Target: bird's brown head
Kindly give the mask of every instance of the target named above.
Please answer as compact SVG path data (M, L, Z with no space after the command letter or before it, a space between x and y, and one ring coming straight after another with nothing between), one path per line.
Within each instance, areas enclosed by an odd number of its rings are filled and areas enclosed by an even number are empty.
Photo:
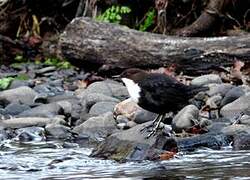
M148 72L137 68L131 68L129 69L128 69L124 71L120 74L120 78L125 78L133 80L135 82L137 82L143 78L148 75Z

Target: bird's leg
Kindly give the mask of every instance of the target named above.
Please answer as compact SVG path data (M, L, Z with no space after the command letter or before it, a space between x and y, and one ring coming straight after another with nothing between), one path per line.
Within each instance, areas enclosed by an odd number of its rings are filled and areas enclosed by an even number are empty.
M148 135L147 138L149 138L156 133L159 128L161 121L165 118L165 114L162 115L161 116L160 114L159 119L157 123L152 130Z
M150 128L150 127L154 126L154 125L158 120L161 116L159 113L154 119L153 122L148 125L144 127L140 130L141 132L145 130L146 129Z

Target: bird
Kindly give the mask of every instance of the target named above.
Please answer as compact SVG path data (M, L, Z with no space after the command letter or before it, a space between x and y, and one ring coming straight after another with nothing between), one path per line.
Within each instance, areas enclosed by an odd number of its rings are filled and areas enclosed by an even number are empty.
M148 138L156 133L159 128L161 122L165 117L166 114L171 112L176 113L184 107L189 104L189 99L193 98L198 92L203 91L208 89L207 87L203 87L191 85L189 86L182 83L178 81L173 77L166 74L158 73L153 73L137 68L131 68L127 69L120 74L120 78L125 85L127 89L131 99L141 107L144 109L152 112L158 114L152 123L153 128L151 132L147 135Z

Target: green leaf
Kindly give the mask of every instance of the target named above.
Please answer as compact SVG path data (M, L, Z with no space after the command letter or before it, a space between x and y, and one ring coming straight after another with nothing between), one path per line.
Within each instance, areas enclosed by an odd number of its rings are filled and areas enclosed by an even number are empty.
M0 89L3 90L7 89L11 83L11 82L15 79L11 77L8 77L0 79Z

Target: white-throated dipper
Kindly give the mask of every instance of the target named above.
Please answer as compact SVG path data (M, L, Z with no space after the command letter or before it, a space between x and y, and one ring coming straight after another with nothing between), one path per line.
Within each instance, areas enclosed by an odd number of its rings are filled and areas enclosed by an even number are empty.
M185 106L189 104L189 99L193 98L199 91L207 90L207 87L188 86L181 83L172 77L165 74L155 73L150 73L146 71L139 69L135 68L131 68L124 71L120 76L126 87L132 100L136 102L138 105L144 109L159 114L154 120L152 125L155 126L151 132L147 137L149 137L155 133L159 127L160 123L164 118L166 113L172 112L175 113L181 109Z

